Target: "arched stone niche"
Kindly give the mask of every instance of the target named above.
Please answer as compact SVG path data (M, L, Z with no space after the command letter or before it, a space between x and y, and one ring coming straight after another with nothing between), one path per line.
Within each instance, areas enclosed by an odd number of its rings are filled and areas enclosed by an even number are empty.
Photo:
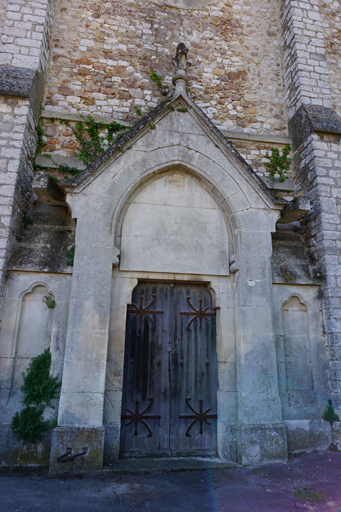
M185 9L194 10L203 8L213 3L217 3L217 0L151 0L155 3L161 5L178 8Z
M282 309L284 337L283 341L285 358L286 374L286 389L294 392L308 390L312 390L313 386L309 345L309 336L307 320L307 307L300 301L299 297L294 295L283 305Z
M22 374L28 366L32 358L40 354L50 346L51 340L52 328L54 309L48 307L43 301L45 297L49 297L54 298L52 294L48 292L47 288L41 284L37 284L28 292L23 295L20 307L16 344L15 365L13 383L13 390L19 389L23 382Z
M214 198L197 180L185 173L174 171L169 171L146 184L143 189L138 191L129 204L121 221L116 239L120 245L121 253L120 270L129 271L162 272L214 275L229 275L229 243L228 228L223 214Z
M327 403L328 387L326 378L327 372L327 367L322 324L322 320L320 300L318 296L319 287L315 285L291 285L277 284L273 286L274 315L276 335L277 357L279 388L282 406L282 416L284 421L310 420L321 419Z

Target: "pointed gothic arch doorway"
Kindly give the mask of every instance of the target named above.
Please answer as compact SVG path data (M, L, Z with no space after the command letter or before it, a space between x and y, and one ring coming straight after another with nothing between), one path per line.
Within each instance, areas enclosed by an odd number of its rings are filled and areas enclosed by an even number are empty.
M215 455L217 450L217 398L218 382L216 340L216 314L212 307L212 299L205 284L140 282L133 292L132 301L127 310L121 425L120 457L182 456Z

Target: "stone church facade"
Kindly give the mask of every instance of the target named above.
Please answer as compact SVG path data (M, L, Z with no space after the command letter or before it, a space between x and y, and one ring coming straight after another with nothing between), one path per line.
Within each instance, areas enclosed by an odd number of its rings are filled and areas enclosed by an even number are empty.
M341 4L334 0L220 0L140 0L103 2L56 0L1 0L0 91L0 310L0 461L1 465L50 464L50 471L98 470L122 457L152 457L205 456L247 465L286 461L289 453L341 447L341 423L323 420L329 399L341 415L341 219ZM22 408L20 386L30 360L48 348L52 351L52 375L59 375L62 385L56 407L46 419L56 419L56 427L46 432L38 444L24 444L16 439L10 426L14 414ZM89 115L107 127L114 120L127 129L88 166L81 162L74 128ZM264 163L271 148L281 149L290 144L293 161L283 180L270 176ZM66 251L75 246L73 266L67 264ZM66 166L80 170L66 177ZM46 299L55 300L55 307L47 308Z

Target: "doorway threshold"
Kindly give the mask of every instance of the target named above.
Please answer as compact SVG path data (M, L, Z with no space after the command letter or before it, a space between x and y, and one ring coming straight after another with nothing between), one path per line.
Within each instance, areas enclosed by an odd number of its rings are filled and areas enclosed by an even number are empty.
M103 467L103 471L118 473L131 473L156 472L160 471L165 472L175 472L192 470L223 469L237 467L241 467L238 463L227 461L223 461L218 458L181 457L177 458L135 458L123 459Z

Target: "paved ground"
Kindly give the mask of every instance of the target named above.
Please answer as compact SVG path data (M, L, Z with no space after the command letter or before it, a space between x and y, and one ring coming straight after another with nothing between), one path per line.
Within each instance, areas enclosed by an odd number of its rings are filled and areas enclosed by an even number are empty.
M301 510L341 512L341 453L325 452L324 453L306 454L294 459L286 464L264 466L253 468L234 468L194 470L190 471L135 473L117 473L107 472L95 475L85 475L71 476L66 474L58 476L48 476L46 469L20 471L2 468L0 472L0 512L7 512L136 512L291 512L296 512Z

